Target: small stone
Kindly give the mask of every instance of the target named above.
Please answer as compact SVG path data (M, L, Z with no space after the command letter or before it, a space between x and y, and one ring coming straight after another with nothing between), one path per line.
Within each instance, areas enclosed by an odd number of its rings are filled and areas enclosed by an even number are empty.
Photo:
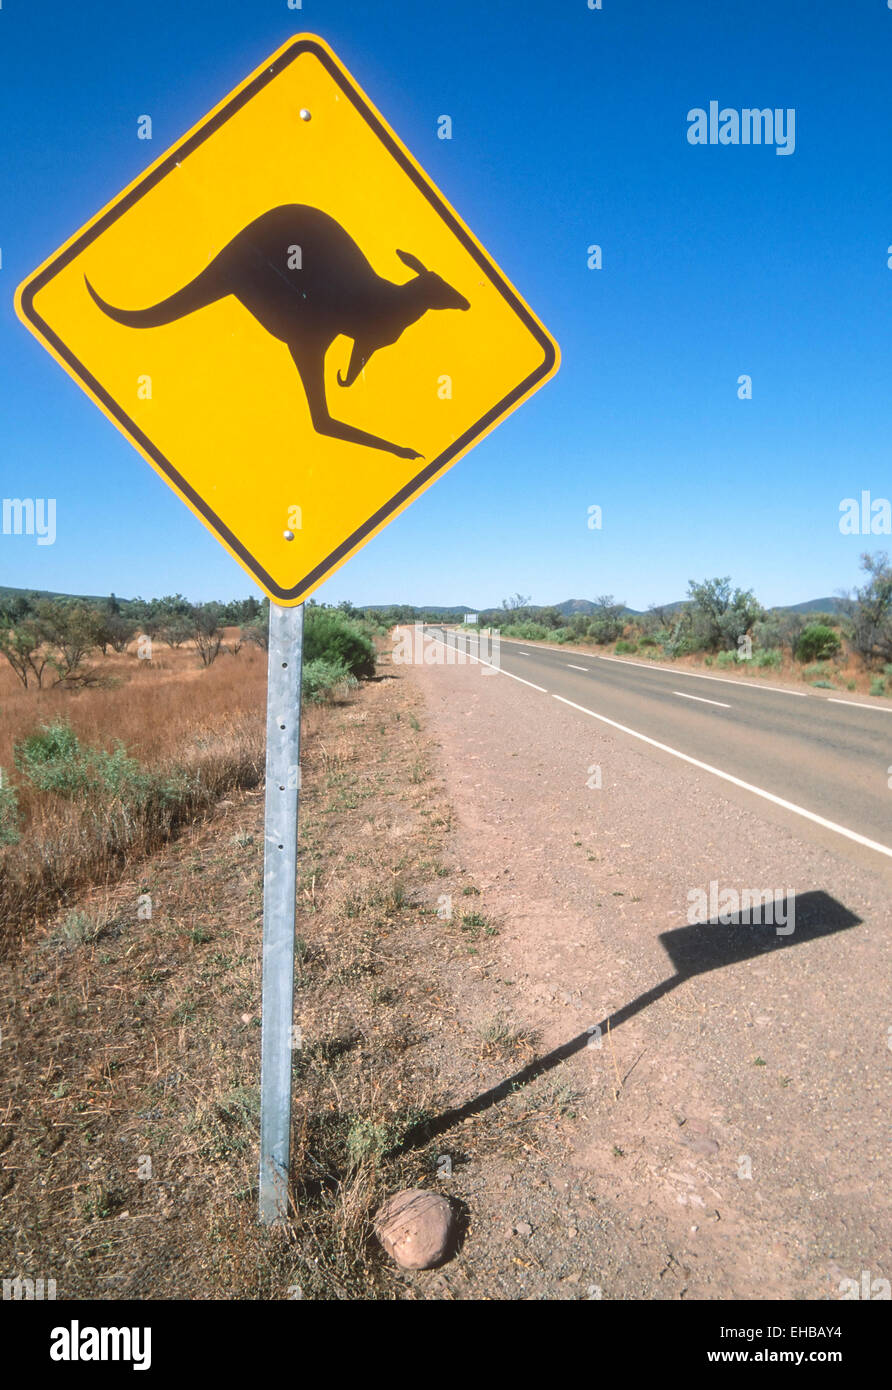
M516 1223L515 1223L513 1228L515 1233L522 1236L530 1236L532 1233L532 1226L527 1222L521 1221Z
M400 1192L389 1198L380 1209L375 1219L375 1231L385 1250L404 1269L429 1269L446 1257L455 1225L452 1206L444 1196L424 1190L414 1189Z
M578 1232L576 1227L572 1226L568 1228L567 1234L569 1239L573 1239L577 1236Z

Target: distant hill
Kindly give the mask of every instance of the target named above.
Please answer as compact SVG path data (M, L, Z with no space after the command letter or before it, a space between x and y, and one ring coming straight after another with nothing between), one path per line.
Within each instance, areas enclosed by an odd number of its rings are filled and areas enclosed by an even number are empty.
M0 585L0 601L15 597L36 597L40 599L73 598L90 603L106 603L108 595L97 596L93 595L73 595L58 591L48 591L36 589L5 586Z
M569 617L580 614L590 616L596 611L597 606L593 601L582 599L570 599L561 603L547 606L556 608L564 616ZM640 616L640 610L636 610L623 606L622 613L627 616Z
M380 604L376 603L364 603L354 605L359 611L370 610L380 612L387 612L394 609L409 608L418 613L427 613L445 616L459 614L463 617L466 613L478 612L479 608L474 605L438 605L395 603Z
M837 597L827 597L810 600L794 605L788 605L782 610L797 613L823 612L830 614L835 614L843 611L843 602Z

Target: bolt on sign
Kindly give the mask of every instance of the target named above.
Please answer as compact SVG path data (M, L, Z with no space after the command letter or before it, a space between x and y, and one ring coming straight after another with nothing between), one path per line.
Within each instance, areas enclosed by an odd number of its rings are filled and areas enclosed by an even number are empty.
M324 41L306 34L291 39L35 271L17 291L16 309L27 326L277 604L296 605L558 369L558 346Z

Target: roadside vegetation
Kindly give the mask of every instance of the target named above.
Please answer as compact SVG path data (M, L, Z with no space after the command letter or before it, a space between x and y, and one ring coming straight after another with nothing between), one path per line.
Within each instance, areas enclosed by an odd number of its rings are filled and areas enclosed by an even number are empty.
M374 1235L373 1216L388 1194L420 1186L461 1193L504 1162L518 1164L564 1114L545 1081L466 1121L444 1150L455 1155L455 1176L446 1183L439 1169L445 1142L427 1129L455 1100L494 1085L530 1059L531 1032L504 1010L489 1024L453 1000L452 980L466 981L498 928L484 895L454 860L449 845L451 819L418 691L400 678L359 685L344 699L306 709L298 866L297 987L290 1220L279 1229L256 1222L259 1109L263 802L261 788L233 791L217 814L130 867L115 883L99 882L49 918L0 963L0 1013L6 1061L0 1121L0 1262L6 1271L50 1270L62 1297L309 1299L437 1297L439 1275L405 1275L384 1254ZM134 770L124 756L102 758L88 738L54 731L21 742L21 762L41 781L105 796L132 777L141 796L158 794L142 777L163 775L160 763ZM166 673L181 702L209 697L219 673L228 673L227 698L240 663L218 660L208 672L186 646ZM493 1243L483 1238L478 1278L492 1296ZM250 682L259 725L263 681ZM448 1075L444 1075L443 1038L448 1036Z
M892 696L892 564L885 553L861 556L865 582L853 593L836 601L832 612L796 612L789 609L764 610L751 591L732 586L729 576L689 582L686 601L672 606L653 605L645 614L632 614L611 595L602 595L590 606L593 611L568 615L555 608L532 607L520 593L504 601L500 610L480 612L478 626L496 628L507 638L598 647L641 660L678 662L748 675L780 674L818 687Z
M191 605L179 595L152 601L65 599L15 594L0 602L0 726L0 942L27 933L36 919L59 908L85 886L115 879L132 863L214 808L230 792L255 786L263 779L268 604L249 599L239 603ZM309 604L307 608L303 690L308 707L341 699L361 680L375 675L375 629L340 612Z

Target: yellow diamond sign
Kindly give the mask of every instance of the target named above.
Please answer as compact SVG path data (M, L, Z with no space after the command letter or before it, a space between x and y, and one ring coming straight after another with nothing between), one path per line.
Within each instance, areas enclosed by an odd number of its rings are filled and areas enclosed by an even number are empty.
M557 345L325 43L305 34L289 41L29 277L17 291L16 306L22 320L275 602L298 604L352 554L558 369Z

